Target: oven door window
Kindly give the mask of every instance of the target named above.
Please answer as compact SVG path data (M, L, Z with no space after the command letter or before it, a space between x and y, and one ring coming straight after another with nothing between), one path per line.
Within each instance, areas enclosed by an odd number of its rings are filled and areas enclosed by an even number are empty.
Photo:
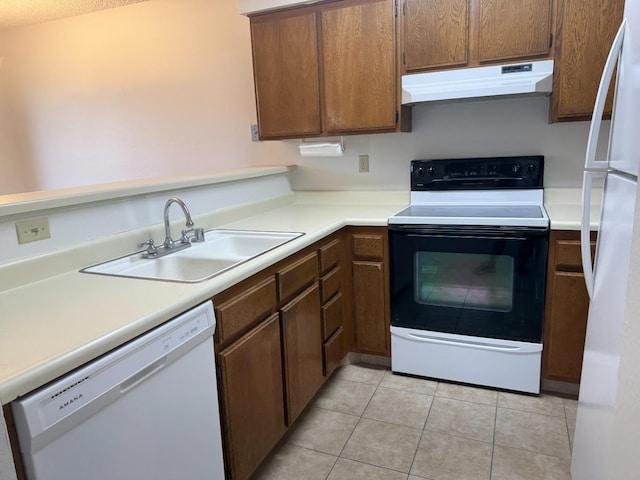
M548 232L523 233L491 232L482 231L458 233L454 231L431 232L427 234L390 230L391 276L391 324L397 326L432 331L520 341L541 342L542 335L548 238Z
M513 293L514 263L512 256L497 254L482 254L420 251L415 253L414 283L415 287L414 302L425 305L502 312L510 312L513 304Z

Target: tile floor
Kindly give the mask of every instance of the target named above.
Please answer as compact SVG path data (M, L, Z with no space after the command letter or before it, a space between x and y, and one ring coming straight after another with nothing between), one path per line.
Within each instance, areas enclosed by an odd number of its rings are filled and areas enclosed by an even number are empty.
M361 364L343 365L323 388L256 475L258 480L358 480L570 480L569 466L570 450L578 402L549 395L528 396L395 375L386 368Z

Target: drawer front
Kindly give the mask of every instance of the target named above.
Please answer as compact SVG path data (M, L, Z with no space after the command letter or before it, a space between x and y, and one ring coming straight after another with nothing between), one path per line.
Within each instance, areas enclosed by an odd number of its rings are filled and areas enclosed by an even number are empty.
M353 234L352 240L353 242L353 253L356 258L367 259L384 260L384 239L382 234Z
M335 268L325 275L320 279L321 297L321 301L323 305L340 290L341 284L341 271L339 266L336 266Z
M324 377L329 376L336 368L340 363L344 357L344 340L343 329L341 326L331 337L330 339L323 344L324 368Z
M317 280L318 276L318 272L317 253L313 252L290 265L280 270L276 274L278 289L278 299L281 304L287 301Z
M215 310L217 325L216 329L218 337L218 343L222 343L238 334L252 325L265 318L275 310L277 302L276 293L276 283L274 277L270 277L255 286L223 303L215 306Z
M318 250L320 271L321 275L328 271L339 263L340 259L340 252L341 246L340 239L336 238L334 240L322 247Z
M338 293L335 297L330 300L327 304L322 306L323 341L331 336L338 328L342 326L343 320L343 303L342 294Z
M565 268L576 269L582 269L581 244L580 240L557 240L556 245L556 268L559 269ZM593 259L595 255L595 242L591 241L591 254Z

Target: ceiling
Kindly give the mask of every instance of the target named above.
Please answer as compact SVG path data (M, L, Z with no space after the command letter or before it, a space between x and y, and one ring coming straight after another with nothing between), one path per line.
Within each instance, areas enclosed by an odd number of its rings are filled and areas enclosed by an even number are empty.
M0 30L21 26L29 25L52 20L79 15L141 2L147 0L0 0Z

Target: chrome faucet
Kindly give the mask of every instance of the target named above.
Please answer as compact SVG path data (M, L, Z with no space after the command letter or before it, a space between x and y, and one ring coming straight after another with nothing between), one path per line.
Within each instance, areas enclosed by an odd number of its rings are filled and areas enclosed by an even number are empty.
M164 209L165 239L162 246L156 246L153 239L138 244L138 248L146 247L145 258L159 258L174 252L190 247L192 242L205 242L205 233L203 228L196 228L186 205L182 200L176 197L172 197L166 203ZM179 241L174 241L171 234L169 219L170 206L174 203L178 204L181 208L185 216L186 221L185 223L186 229L181 230L181 236Z
M181 207L185 216L186 221L185 225L188 229L192 229L194 226L190 213L185 203L177 197L173 197L166 201L164 210L165 239L163 244L166 249L171 249L175 247L175 241L172 239L171 235L169 219L169 211L172 204L175 203ZM189 243L186 230L182 232L181 243Z

